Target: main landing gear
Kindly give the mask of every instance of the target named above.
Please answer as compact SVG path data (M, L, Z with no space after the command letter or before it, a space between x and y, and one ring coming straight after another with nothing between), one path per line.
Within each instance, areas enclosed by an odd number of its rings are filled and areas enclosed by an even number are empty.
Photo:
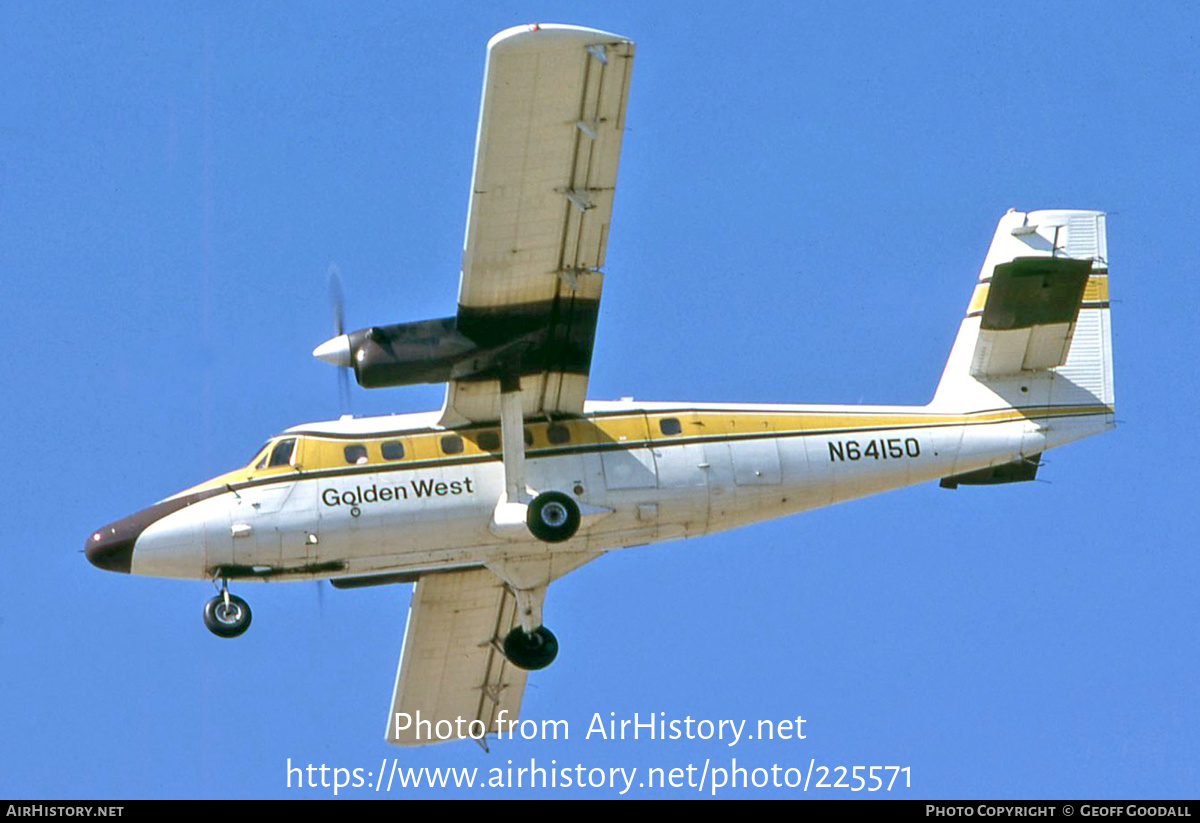
M573 537L580 525L581 515L578 504L569 496L561 492L549 491L537 495L527 506L526 524L530 532L541 541L553 543L565 541Z
M546 585L530 585L525 580L526 587L518 588L513 584L530 571L521 563L500 568L510 576L506 583L515 596L517 605L516 624L503 639L502 650L506 658L515 666L526 671L539 670L549 666L556 658L558 651L558 641L554 634L542 624L542 608Z
M524 416L519 377L514 374L502 379L500 401L501 446L503 458L504 492L497 503L490 527L494 534L516 541L525 540L531 535L544 543L558 543L570 540L580 528L582 516L580 506L571 496L559 491L535 492L526 485Z
M544 626L539 626L530 634L522 626L518 625L511 630L503 641L503 652L510 662L524 670L540 670L550 665L558 654L558 643L554 634Z
M211 632L219 637L230 638L240 636L249 628L252 617L251 610L245 600L229 593L226 584L222 581L221 591L206 603L204 609L204 623Z
M559 643L554 633L543 624L543 606L547 586L552 580L593 559L597 554L578 553L570 556L557 555L557 564L550 555L498 558L488 563L487 567L505 584L505 596L515 598L515 608L510 629L494 641L510 663L526 671L539 670L548 666L557 658Z

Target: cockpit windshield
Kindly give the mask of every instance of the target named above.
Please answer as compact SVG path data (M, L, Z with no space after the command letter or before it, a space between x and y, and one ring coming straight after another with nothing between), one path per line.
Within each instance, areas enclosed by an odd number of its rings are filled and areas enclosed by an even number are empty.
M260 468L265 464L264 462L268 454L268 450L271 445L269 441L262 445L255 453L248 465L255 468Z
M295 438L288 438L290 439L281 440L276 443L271 452L268 467L274 467L288 465L291 460L296 442Z
M257 456L253 465L255 469L270 468L289 465L293 455L296 443L296 438L288 438L266 444Z

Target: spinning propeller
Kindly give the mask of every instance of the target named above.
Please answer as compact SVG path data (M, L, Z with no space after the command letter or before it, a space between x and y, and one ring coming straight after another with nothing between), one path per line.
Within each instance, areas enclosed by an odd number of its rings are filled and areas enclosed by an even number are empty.
M335 263L329 266L328 283L329 299L333 318L334 336L314 349L313 355L319 359L340 367L338 371L340 409L343 414L350 413L350 375L348 370L352 367L350 338L345 334L344 307L344 291L340 271Z

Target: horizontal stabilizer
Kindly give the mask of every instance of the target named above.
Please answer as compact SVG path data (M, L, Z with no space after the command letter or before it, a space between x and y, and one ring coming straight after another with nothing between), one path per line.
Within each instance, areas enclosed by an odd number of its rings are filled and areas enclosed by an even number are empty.
M939 483L941 488L955 489L959 485L992 485L1035 480L1037 471L1040 465L1040 453L1016 461L944 478Z

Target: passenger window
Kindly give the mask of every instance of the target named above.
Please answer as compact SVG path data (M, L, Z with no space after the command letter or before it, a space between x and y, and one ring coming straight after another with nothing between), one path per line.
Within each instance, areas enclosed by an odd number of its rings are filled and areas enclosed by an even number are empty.
M570 441L570 431L567 426L560 424L551 424L546 431L548 442L556 445L566 443Z
M662 418L659 422L660 431L665 435L676 435L680 434L682 429L680 421L676 418Z
M489 430L478 433L476 442L479 448L486 451L492 451L500 448L500 438L497 432Z
M352 444L344 447L344 455L346 463L354 465L361 465L368 463L368 456L367 447L363 444Z
M405 453L404 447L402 441L396 440L383 442L381 447L382 455L385 460L398 460L403 458Z
M287 465L290 463L296 442L294 438L279 441L274 447L271 452L268 468Z
M456 435L446 435L441 438L441 448L444 454L450 455L462 453L464 447L462 438Z

